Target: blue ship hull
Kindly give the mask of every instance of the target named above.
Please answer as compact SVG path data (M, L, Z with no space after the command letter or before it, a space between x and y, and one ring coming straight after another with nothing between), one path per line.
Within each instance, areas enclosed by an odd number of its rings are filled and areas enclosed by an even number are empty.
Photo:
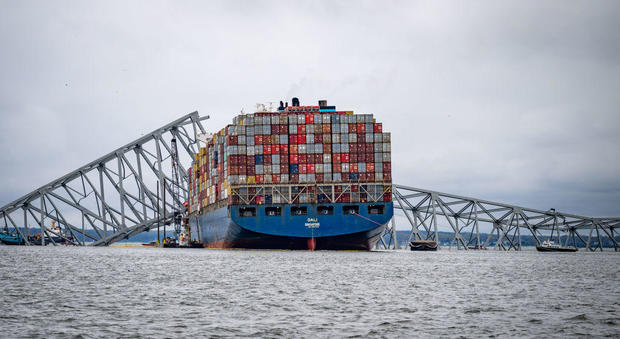
M369 250L374 247L383 231L386 223L393 217L393 205L390 201L380 203L352 203L322 205L314 204L284 205L239 205L223 207L203 214L192 216L190 220L192 240L200 241L205 247L220 248L283 249L351 250Z

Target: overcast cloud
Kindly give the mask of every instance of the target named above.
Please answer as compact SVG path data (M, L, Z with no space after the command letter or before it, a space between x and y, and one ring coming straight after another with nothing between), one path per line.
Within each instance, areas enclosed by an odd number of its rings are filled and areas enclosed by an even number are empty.
M544 209L552 207L563 211L596 216L620 216L620 1L491 1L483 2L313 1L305 2L275 1L169 2L147 1L3 1L0 16L0 153L0 206L194 109L211 116L207 125L212 132L229 123L240 110L251 111L257 102L288 100L297 95L304 104L315 104L321 98L340 108L374 114L393 135L393 176L396 183Z

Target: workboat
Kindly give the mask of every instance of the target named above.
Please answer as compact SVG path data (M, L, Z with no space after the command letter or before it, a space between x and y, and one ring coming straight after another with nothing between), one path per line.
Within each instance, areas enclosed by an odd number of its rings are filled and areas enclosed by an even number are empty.
M22 245L24 244L24 240L21 236L17 234L1 233L0 236L0 240L3 244L8 245Z
M554 242L550 240L545 240L541 245L537 245L536 247L537 251L544 252L576 252L577 248L571 246L565 247L560 246L559 244L555 244Z
M411 251L437 251L438 247L437 243L435 241L425 240L415 240L410 242L410 247Z

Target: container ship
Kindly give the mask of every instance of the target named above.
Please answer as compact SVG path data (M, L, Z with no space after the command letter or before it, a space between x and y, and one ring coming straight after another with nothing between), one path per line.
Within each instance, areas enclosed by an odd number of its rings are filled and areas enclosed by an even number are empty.
M188 217L191 240L212 248L288 249L331 250L371 250L376 244L393 212L391 185L391 154L390 133L383 131L381 123L376 121L372 114L355 114L351 111L337 111L335 106L328 106L326 100L320 100L318 106L300 106L298 98L293 98L291 104L280 102L277 112L266 109L252 114L241 114L235 117L232 124L205 138L206 146L199 150L189 171L189 183Z

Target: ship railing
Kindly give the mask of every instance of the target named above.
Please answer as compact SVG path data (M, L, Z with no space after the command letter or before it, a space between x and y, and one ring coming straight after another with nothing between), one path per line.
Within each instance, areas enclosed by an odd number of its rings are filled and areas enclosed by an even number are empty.
M355 202L363 202L374 203L386 201L391 201L391 196L392 188L391 183L379 182L371 182L363 183L335 183L293 184L245 185L235 185L230 187L230 196L229 203L235 205L266 204L322 203Z

